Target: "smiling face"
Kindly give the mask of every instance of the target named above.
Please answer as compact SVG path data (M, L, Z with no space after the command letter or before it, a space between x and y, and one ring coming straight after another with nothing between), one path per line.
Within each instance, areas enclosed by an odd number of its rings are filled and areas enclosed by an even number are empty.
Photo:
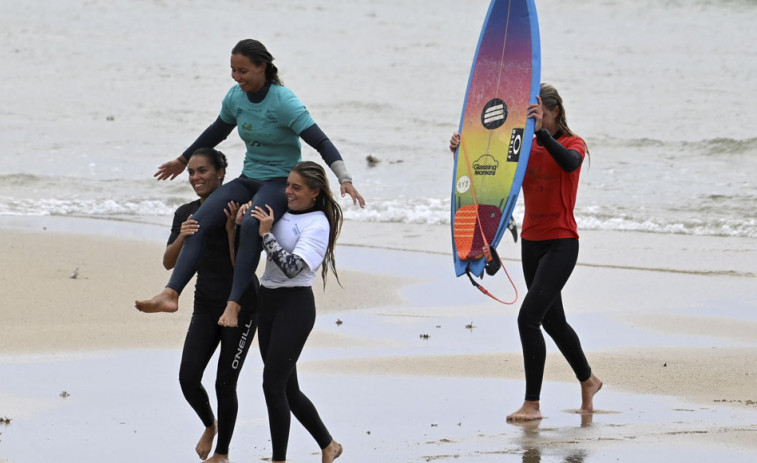
M290 210L295 211L304 211L314 206L316 198L321 191L318 189L311 189L305 182L302 176L296 172L292 171L288 176L286 189L287 205Z
M267 63L262 63L258 66L250 60L247 56L240 54L231 54L231 76L239 85L242 90L246 92L254 92L261 89L265 83L266 78L265 73Z
M225 173L225 169L217 170L207 156L201 155L194 155L190 157L187 167L189 175L189 182L198 196L203 201L214 191L219 188L223 180Z

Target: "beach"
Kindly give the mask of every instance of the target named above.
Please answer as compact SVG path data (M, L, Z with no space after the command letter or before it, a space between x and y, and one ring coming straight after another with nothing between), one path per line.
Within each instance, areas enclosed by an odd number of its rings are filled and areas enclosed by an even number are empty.
M755 305L754 243L751 238L730 238L730 246L754 250L727 263L694 258L709 245L707 237L661 244L638 233L583 233L579 264L563 293L570 322L578 332L595 373L605 382L595 401L596 414L587 416L574 413L579 404L578 384L556 348L549 342L542 406L545 419L529 426L508 425L503 418L520 404L523 392L522 367L516 322L517 306L500 305L477 292L465 278L454 278L447 227L347 222L337 252L342 289L330 278L325 291L317 289L318 320L300 364L301 382L320 409L333 434L345 444L344 461L383 462L452 461L462 457L468 461L604 461L612 455L619 461L661 461L688 456L722 456L732 462L748 461L757 449L757 354ZM0 276L5 307L0 316L3 334L0 344L0 416L13 420L0 428L0 458L15 463L50 461L131 461L136 453L154 455L161 461L193 461L193 445L202 428L182 398L177 378L181 347L191 311L191 297L184 296L178 314L142 314L133 309L133 300L156 291L168 276L159 263L164 243L159 225L40 217L6 220L1 231L4 263ZM260 384L261 361L251 354L240 380L240 418L231 449L232 462L264 460L271 451ZM292 461L311 461L318 448L295 422L289 451ZM499 250L522 299L524 289L516 245L502 242ZM505 299L511 289L502 275L483 283ZM617 241L647 244L631 254L612 251ZM204 382L212 390L214 371L209 367ZM103 459L100 451L114 454Z
M234 84L229 75L229 51L239 39L256 38L267 45L283 78L339 150L368 206L362 210L341 199L346 220L336 253L341 286L331 274L324 290L316 279L317 322L299 365L301 384L346 452L338 462L399 463L467 461L471 463L753 461L757 450L757 160L757 129L749 123L757 106L755 32L757 3L746 0L637 1L631 2L537 0L541 50L541 80L559 89L573 130L586 140L591 154L583 165L575 213L581 238L578 264L562 294L570 324L577 330L594 373L605 382L591 415L579 415L579 385L550 339L539 422L513 426L504 419L521 405L525 387L516 316L525 292L518 245L505 235L498 249L518 296L502 271L482 284L509 305L499 304L454 275L449 222L452 159L447 148L450 135L458 129L469 71L489 1L299 0L268 2L161 0L62 0L54 2L5 2L0 20L0 102L0 161L0 463L198 462L194 448L202 426L183 398L178 381L179 361L192 307L192 291L188 286L176 314L143 314L134 309L134 300L153 296L169 279L161 260L174 210L195 197L185 174L171 182L153 179L157 166L181 154L218 115L223 97ZM239 382L240 412L230 450L232 462L269 461L271 447L255 340ZM291 463L319 461L317 446L299 424L293 422L289 456ZM228 156L227 180L240 175L246 147L235 133L216 146ZM214 368L208 367L204 381L213 401ZM317 152L303 143L302 158L322 162ZM512 218L522 225L524 204L519 199Z

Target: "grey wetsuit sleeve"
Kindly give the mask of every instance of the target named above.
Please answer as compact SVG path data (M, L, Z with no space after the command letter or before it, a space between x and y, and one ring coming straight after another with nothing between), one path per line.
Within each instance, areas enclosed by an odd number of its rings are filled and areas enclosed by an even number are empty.
M288 278L293 278L307 268L307 263L301 257L286 251L279 245L272 233L266 233L262 238L263 247L274 262Z

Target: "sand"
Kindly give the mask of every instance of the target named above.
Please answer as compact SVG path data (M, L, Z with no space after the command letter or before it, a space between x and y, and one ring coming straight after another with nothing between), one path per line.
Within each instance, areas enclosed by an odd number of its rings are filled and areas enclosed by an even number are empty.
M634 233L584 232L580 261L564 293L569 319L580 335L592 367L606 384L596 401L599 412L588 421L570 413L579 404L575 378L551 342L542 401L546 419L537 426L522 428L506 424L503 417L521 403L523 374L515 320L518 304L509 307L494 303L452 275L447 228L401 224L347 223L337 255L342 289L330 278L326 290L316 289L319 319L299 366L324 413L339 431L349 451L344 461L442 461L465 457L469 461L532 461L533 454L566 458L578 451L588 463L617 455L623 461L665 461L656 449L662 445L677 456L725 455L734 462L757 450L757 330L754 240L689 237L666 241L657 236ZM0 312L0 416L14 419L9 425L0 425L0 462L46 461L44 451L27 449L42 428L53 455L71 444L63 423L90 435L81 445L100 439L175 456L175 461L189 461L199 425L181 398L175 374L191 309L191 291L184 294L178 314L145 315L133 309L133 300L151 295L162 287L169 274L161 267L162 227L143 223L144 235L132 233L129 225L82 219L29 218L21 225L3 217L0 286L3 302ZM270 452L259 386L260 361L257 357L249 362L240 385L240 422L231 455L260 460ZM522 296L524 289L515 245L502 243L500 252ZM293 429L292 461L313 461L314 443ZM509 297L505 279L484 279L487 287ZM118 405L97 394L126 389ZM71 455L56 461L103 461L93 452L80 460ZM105 359L118 373L102 376L97 373ZM112 429L93 423L102 418L120 423ZM125 423L135 431L120 439ZM57 396L70 387L72 398ZM155 439L158 433L168 433L167 441ZM618 251L619 242L635 252Z

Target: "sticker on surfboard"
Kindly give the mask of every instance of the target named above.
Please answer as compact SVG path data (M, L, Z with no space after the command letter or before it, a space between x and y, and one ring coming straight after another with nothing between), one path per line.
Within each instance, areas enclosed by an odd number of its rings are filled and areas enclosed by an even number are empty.
M470 189L471 181L470 183L470 178L466 176L462 176L457 180L456 185L456 189L458 193L465 193Z

